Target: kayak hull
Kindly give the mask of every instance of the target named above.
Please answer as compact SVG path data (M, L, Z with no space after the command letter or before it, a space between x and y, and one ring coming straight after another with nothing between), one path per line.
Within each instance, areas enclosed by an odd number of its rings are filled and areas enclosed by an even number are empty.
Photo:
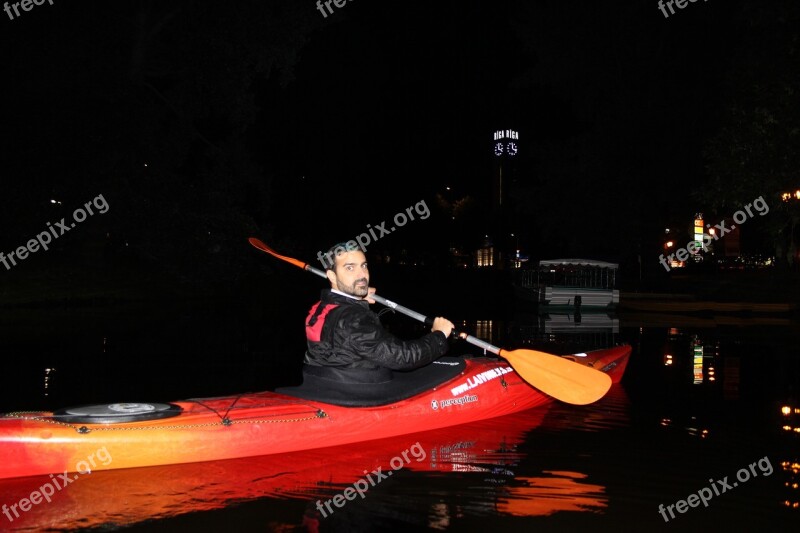
M0 479L48 474L63 475L75 479L81 474L93 471L225 460L323 448L425 431L508 415L550 403L555 399L527 384L505 360L483 357L467 358L464 372L428 391L392 404L372 407L346 407L298 398L270 391L226 397L183 400L172 403L180 408L180 414L170 418L137 422L94 424L62 421L51 412L9 413L0 418ZM615 383L621 379L631 352L629 345L586 353L586 357L575 357L576 364L585 364L607 372Z

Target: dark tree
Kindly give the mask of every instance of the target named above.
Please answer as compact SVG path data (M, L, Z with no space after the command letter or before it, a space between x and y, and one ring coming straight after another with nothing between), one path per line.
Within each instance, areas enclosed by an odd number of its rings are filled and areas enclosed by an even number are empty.
M725 112L723 125L704 147L709 180L694 192L694 196L710 206L720 215L728 216L761 196L771 209L759 224L750 222L742 230L750 230L753 242L766 242L781 265L791 265L797 256L797 228L800 221L800 201L783 202L780 193L800 189L800 104L800 7L792 1L763 3L753 1L745 3L736 10L740 39L730 53L732 57L723 99Z

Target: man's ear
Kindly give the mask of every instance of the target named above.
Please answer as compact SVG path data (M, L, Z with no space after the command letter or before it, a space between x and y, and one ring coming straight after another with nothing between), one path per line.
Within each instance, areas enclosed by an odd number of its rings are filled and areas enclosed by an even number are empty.
M333 270L326 270L326 275L331 284L334 286L336 285L336 275Z

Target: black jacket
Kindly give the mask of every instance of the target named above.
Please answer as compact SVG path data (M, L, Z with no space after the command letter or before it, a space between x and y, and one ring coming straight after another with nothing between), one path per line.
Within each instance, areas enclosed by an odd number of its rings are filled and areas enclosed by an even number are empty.
M416 340L401 340L384 329L377 314L371 311L367 301L352 298L324 289L319 302L312 307L306 320L307 350L304 362L310 366L338 367L344 369L372 369L385 368L393 370L411 370L430 363L448 351L448 340L442 332L431 332Z

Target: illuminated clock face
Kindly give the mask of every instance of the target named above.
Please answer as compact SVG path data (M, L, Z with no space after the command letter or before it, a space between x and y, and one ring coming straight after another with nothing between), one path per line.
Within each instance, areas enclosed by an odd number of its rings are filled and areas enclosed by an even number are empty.
M509 142L507 146L507 152L512 156L517 154L518 150L517 144L513 142Z
M504 148L502 143L496 143L494 149L494 151L495 155L499 156L502 155L503 151L503 147Z

